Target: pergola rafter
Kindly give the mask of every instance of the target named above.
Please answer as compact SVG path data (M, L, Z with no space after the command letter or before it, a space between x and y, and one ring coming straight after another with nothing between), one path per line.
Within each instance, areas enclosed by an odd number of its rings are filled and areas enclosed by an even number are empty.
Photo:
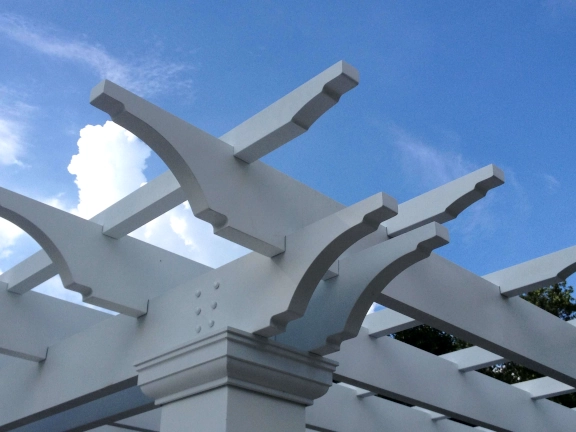
M358 72L346 62L339 62L218 139L107 80L93 89L90 102L151 147L171 169L88 221L0 188L0 215L21 227L44 249L0 276L1 353L15 358L0 365L0 431L75 430L115 431L132 427L163 432L191 430L220 431L328 431L375 430L464 432L486 428L497 431L568 431L576 420L576 412L545 399L574 391L576 384L576 328L514 296L563 279L576 270L576 254L573 247L486 276L482 278L431 252L449 242L448 230L442 226L505 181L503 172L492 164L399 205L382 192L347 207L264 164L258 159L303 133L360 81ZM216 234L254 251L215 270L132 238L126 235L186 200L195 216L212 224ZM385 336L422 323L433 325L478 346L438 357ZM82 293L83 301L117 311L117 317L28 291L58 273L66 288ZM508 386L475 370L512 359L547 376ZM391 308L364 317L373 301ZM380 396L392 398L410 406L401 405Z

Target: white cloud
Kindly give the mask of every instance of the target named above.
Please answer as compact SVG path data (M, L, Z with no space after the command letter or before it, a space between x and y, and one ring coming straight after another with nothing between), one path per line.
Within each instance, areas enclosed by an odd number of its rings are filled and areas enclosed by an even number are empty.
M134 237L201 263L214 267L218 267L247 253L247 249L214 235L211 225L194 217L187 203L177 207L132 233Z
M111 314L118 315L115 312L86 303L82 302L82 295L74 291L69 290L64 287L59 276L55 276L33 289L34 291L70 302L80 304L87 307Z
M176 87L189 86L189 81L179 79L181 73L189 69L185 65L149 57L143 59L137 63L130 64L122 62L107 52L103 47L74 39L65 39L57 29L42 26L27 20L23 17L11 14L0 14L0 33L13 40L48 56L78 63L88 67L94 71L101 79L106 78L143 96L150 95Z
M419 139L412 136L405 131L394 126L391 130L394 144L400 152L404 169L410 178L419 178L427 187L431 188L439 186L455 179L475 170L477 167L465 160L461 154L447 151L443 151L426 143Z
M79 195L78 206L73 212L85 218L89 219L109 206L138 188L146 179L143 172L146 167L146 160L151 154L150 148L140 141L131 133L112 122L108 121L102 126L96 126L88 125L81 130L78 142L78 154L73 156L67 170L76 177L75 182L78 187Z

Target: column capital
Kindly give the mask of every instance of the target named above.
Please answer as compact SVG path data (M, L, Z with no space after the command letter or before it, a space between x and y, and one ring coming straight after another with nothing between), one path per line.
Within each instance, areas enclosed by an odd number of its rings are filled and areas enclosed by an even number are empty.
M138 375L138 384L144 393L156 400L156 404L161 405L225 386L236 387L275 397L302 405L311 405L313 400L325 395L332 383L332 375L338 363L320 356L299 351L278 343L243 331L228 327L196 339L136 364Z

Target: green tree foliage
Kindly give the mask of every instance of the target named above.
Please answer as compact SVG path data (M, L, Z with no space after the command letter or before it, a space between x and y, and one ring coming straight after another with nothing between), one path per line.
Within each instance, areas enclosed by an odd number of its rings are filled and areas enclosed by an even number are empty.
M396 339L437 355L440 355L471 346L470 344L447 333L426 325L422 325L393 335ZM552 314L566 321L576 318L576 301L572 295L574 291L572 287L564 282L541 288L521 296L525 300L530 302ZM541 375L523 366L511 362L505 364L497 365L478 371L507 383L511 384L541 377ZM569 394L550 399L556 402L571 408L576 406L576 394Z

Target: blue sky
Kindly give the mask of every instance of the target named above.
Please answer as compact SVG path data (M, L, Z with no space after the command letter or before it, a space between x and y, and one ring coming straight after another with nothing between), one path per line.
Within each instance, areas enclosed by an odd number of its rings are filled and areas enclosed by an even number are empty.
M360 70L361 84L346 95L304 135L264 158L267 163L345 204L352 204L381 190L402 202L492 162L505 171L507 181L449 225L452 242L438 253L481 275L576 244L576 230L573 222L576 211L576 151L576 0L481 2L468 1L288 2L258 1L236 2L134 1L115 2L2 0L0 8L0 185L88 218L167 168L147 147L107 122L108 117L87 103L91 88L106 77L218 137L339 60L345 60ZM210 228L192 218L190 210L182 206L134 235L213 266L242 254L242 249L213 236ZM30 238L4 223L0 227L0 270L4 271L39 248Z

